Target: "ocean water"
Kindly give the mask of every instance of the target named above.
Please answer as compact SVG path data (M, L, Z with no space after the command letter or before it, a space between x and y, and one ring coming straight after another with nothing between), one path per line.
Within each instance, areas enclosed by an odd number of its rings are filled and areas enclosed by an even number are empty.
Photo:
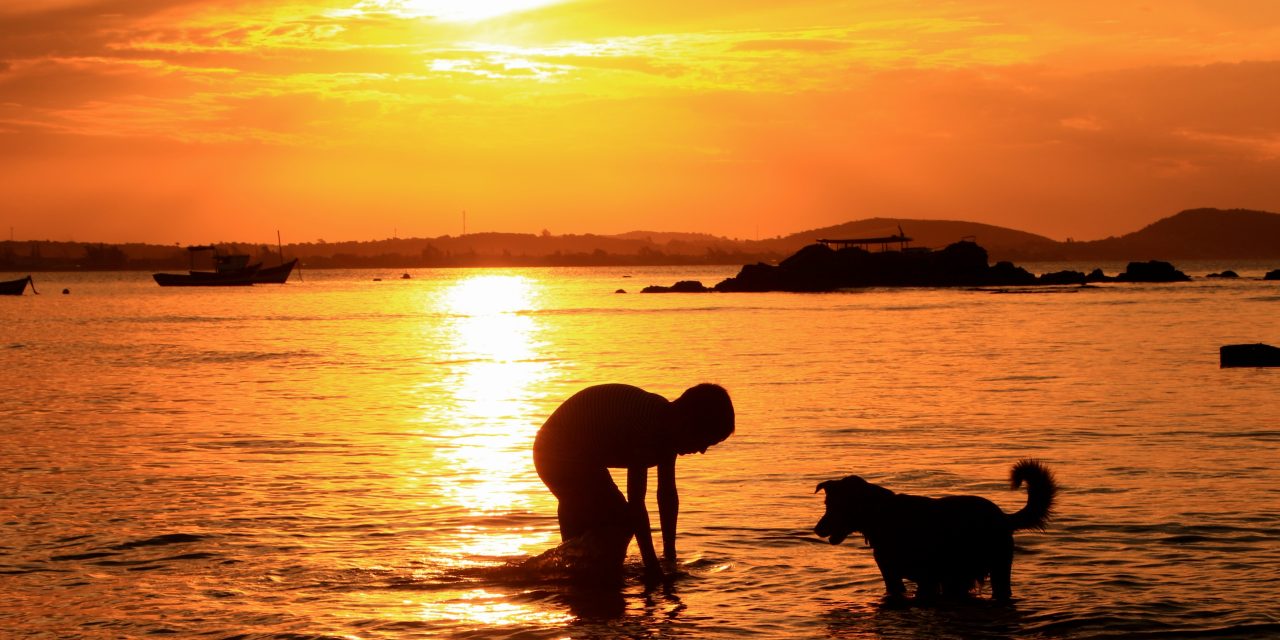
M40 294L0 300L0 634L7 638L1000 638L1271 638L1280 630L1280 369L1219 369L1217 349L1225 343L1280 342L1280 283L1261 281L1266 264L1178 265L1194 275L1234 267L1245 278L1026 292L958 289L875 289L826 294L637 294L642 286L692 278L715 283L736 267L413 271L411 280L379 271L308 272L286 285L219 290L161 289L145 273L35 274ZM529 449L537 428L559 403L581 387L604 382L631 383L672 398L702 380L724 384L737 406L737 434L704 454L679 458L681 574L661 589L644 589L633 545L624 587L584 589L520 571L515 564L558 543L555 502L534 473ZM984 495L1011 512L1026 500L1006 484L1010 466L1023 456L1044 460L1063 485L1056 516L1045 533L1018 533L1011 606L980 600L929 607L885 607L879 572L859 537L833 547L810 533L824 508L815 483L853 473L905 493Z

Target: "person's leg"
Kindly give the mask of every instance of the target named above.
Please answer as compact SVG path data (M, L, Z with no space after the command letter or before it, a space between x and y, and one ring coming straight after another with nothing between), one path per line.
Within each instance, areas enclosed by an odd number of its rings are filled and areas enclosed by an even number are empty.
M614 582L622 579L626 553L633 533L626 500L607 470L602 468L580 476L579 497L582 501L582 511L573 513L575 525L581 523L585 530L577 539L580 565L576 578L594 582Z
M626 518L626 501L606 468L571 466L563 463L553 464L535 455L535 468L543 482L558 500L558 518L562 542L576 538L597 527Z
M578 469L574 473L556 478L556 488L552 490L560 499L559 509L562 537L568 539L590 531L604 529L620 529L629 532L631 528L626 500L606 468Z
M571 571L577 579L592 581L609 581L621 578L626 553L632 534L627 502L606 468L569 468L557 467L535 460L539 475L559 501L558 514L562 542L559 549L562 568Z
M634 532L627 501L606 470L602 470L604 478L597 477L597 481L593 484L595 491L591 501L592 521L588 532L596 538L598 565L610 571L616 571L620 576L627 550Z

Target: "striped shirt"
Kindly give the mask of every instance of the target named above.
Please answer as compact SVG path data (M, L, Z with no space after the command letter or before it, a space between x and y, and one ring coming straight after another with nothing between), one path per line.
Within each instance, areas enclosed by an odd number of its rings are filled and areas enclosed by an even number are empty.
M653 466L674 454L671 435L674 418L671 403L664 397L630 385L620 384L604 384L583 389L561 404L540 428L534 443L534 455L541 463L554 466L629 467L638 465Z

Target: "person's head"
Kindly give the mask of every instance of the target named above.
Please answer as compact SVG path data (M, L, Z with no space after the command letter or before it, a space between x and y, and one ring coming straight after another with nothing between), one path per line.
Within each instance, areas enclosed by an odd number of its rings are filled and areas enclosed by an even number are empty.
M726 390L719 385L704 383L688 389L672 403L678 417L674 436L676 452L681 455L704 451L709 447L726 439L735 431L735 416L732 403Z

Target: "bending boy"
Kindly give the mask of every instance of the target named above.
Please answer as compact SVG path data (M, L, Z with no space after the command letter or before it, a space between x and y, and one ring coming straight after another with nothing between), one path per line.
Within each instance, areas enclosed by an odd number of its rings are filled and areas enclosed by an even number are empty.
M664 576L653 543L649 518L645 505L648 469L657 466L657 491L664 555L669 564L676 559L676 525L679 503L675 477L675 457L702 451L726 439L734 430L734 410L727 391L715 384L700 384L688 389L675 402L631 385L606 384L586 388L565 401L540 428L534 444L534 463L540 477L559 501L558 514L562 540L567 542L585 536L604 550L595 556L600 566L590 568L602 573L620 572L631 537L635 536L644 564L646 581L654 581ZM609 468L627 468L627 495L625 499L608 472Z

